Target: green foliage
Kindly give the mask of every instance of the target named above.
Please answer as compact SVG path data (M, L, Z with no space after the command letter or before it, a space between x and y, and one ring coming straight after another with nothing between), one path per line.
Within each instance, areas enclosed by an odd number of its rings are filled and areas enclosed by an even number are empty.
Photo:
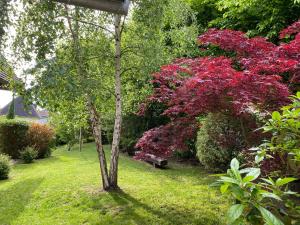
M21 151L26 147L27 143L26 135L29 127L27 122L18 120L14 120L0 119L0 152L4 153L10 156L14 159L19 158L20 154Z
M282 113L276 111L272 113L272 117L266 124L263 128L265 132L272 132L272 139L268 144L268 148L272 151L280 152L282 153L286 153L292 156L296 161L300 161L300 91L297 94L291 97L293 102L289 105L282 108Z
M300 5L294 0L186 0L190 4L192 9L196 11L198 24L204 28L211 27L224 28L244 31L250 36L265 36L272 41L277 41L278 34L281 30L299 19L300 9Z
M199 31L203 31L203 29L208 27L210 22L215 19L221 16L222 16L222 14L218 9L217 4L217 0L186 0L190 5L192 9L196 12L197 22L200 27L201 30Z
M229 224L238 224L242 225L246 222L253 224L283 225L284 224L281 219L289 222L285 224L290 224L294 218L290 211L281 202L285 200L287 196L297 194L290 191L284 187L289 183L297 180L293 178L278 178L275 182L272 178L259 180L258 179L261 173L259 168L249 168L241 169L238 161L235 157L231 162L231 163L226 175L221 176L216 184L220 186L221 193L229 195L235 202L228 211L227 220ZM285 217L280 216L280 211L285 212Z
M23 151L20 152L20 157L24 162L28 164L33 162L33 160L37 158L38 154L38 153L34 148L30 147L26 147Z
M271 39L272 41L277 40L278 34L283 28L299 19L300 6L294 4L294 0L280 0L282 1L274 0L253 0L249 1L245 0L219 0L217 4L219 9L219 10L223 12L223 16L211 22L212 26L216 25L216 26L247 31L250 36L254 36L261 35Z
M270 158L273 153L279 155L283 165L288 165L281 171L281 174L288 174L293 175L299 177L300 169L300 103L300 92L296 93L298 94L291 96L292 103L289 105L283 107L281 112L276 111L272 113L272 116L262 128L266 133L271 133L272 137L266 141L257 148L253 148L257 154L255 158L256 163L260 164L265 158Z
M9 4L10 0L1 0L0 3L0 13L1 11L0 16L0 46L1 48L2 41L2 37L3 37L5 33L4 29L7 24L9 20L8 15L8 2Z
M0 180L8 179L10 170L10 159L7 155L1 154L0 155Z
M244 139L239 128L239 124L234 119L224 115L220 113L214 114L208 114L206 118L201 121L201 126L197 136L197 144L196 142L197 155L200 161L200 163L204 165L207 170L214 171L223 171L227 169L232 158L237 156L238 154L243 148L245 146Z
M163 112L165 108L162 104L154 103L152 103L148 108L144 115L143 116L139 116L133 113L128 114L124 116L123 121L122 128L121 145L121 149L126 152L130 154L134 153L135 149L134 147L137 141L143 134L146 131L153 128L167 123L170 120L166 117L161 115Z
M124 112L129 114L136 111L140 102L142 102L151 92L152 87L150 83L151 74L157 71L163 65L169 63L176 58L181 57L191 57L198 54L196 41L198 34L198 29L195 14L189 5L183 0L138 0L132 13L132 18L125 27L123 37L123 45L124 53L123 57L124 63L124 67L127 72L122 75L124 96Z

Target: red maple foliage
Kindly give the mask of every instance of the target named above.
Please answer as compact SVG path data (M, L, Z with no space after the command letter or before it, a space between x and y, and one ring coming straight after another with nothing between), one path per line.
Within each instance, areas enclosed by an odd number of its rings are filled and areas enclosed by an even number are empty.
M140 114L145 111L148 102L159 102L165 104L168 108L162 113L169 117L171 122L166 125L155 128L146 132L135 146L143 151L137 158L142 158L146 152L160 156L168 156L175 150L186 150L186 141L195 136L199 126L196 118L200 115L204 115L211 112L223 112L239 118L250 114L253 109L272 111L288 103L289 87L299 85L300 75L300 37L297 33L295 39L289 43L283 43L278 46L261 37L247 38L244 33L237 31L211 29L199 37L199 43L203 46L217 45L223 50L236 53L235 57L231 58L222 56L218 57L202 57L191 59L186 58L177 60L172 64L162 67L160 71L153 75L154 94L148 98L147 102L141 105ZM300 31L300 23L298 22L281 32L281 37L294 34Z

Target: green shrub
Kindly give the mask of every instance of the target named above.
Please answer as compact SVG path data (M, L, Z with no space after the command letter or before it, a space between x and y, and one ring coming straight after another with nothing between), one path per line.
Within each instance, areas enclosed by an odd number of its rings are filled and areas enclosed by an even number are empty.
M0 152L4 153L10 156L14 159L16 159L20 157L20 152L27 146L27 142L26 135L28 130L28 126L27 122L23 121L15 120L0 119Z
M7 155L1 154L0 155L0 180L8 179L9 174L10 170L9 157Z
M201 123L201 127L197 135L197 144L196 142L197 155L201 164L203 164L205 168L211 171L223 171L227 169L230 163L231 159L237 155L244 147L244 139L242 133L239 129L239 125L234 119L219 113L209 114Z
M28 147L24 149L20 154L22 160L26 163L32 163L35 158L36 160L37 155L38 155L36 150L35 149L31 147Z
M247 168L241 169L238 161L235 157L231 162L230 167L227 171L227 174L221 175L216 184L221 187L220 188L221 193L230 196L234 201L227 214L227 220L228 224L255 224L259 225L266 224L275 225L294 224L299 218L299 209L290 204L290 198L297 196L297 193L288 190L288 186L287 185L297 179L291 177L277 178L276 180L271 178L266 179L266 178L259 179L261 174L261 168Z

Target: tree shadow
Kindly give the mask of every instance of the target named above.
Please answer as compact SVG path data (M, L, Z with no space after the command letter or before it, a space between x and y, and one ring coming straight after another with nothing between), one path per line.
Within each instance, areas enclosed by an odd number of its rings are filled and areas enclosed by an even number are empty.
M7 225L11 224L14 220L18 218L18 216L22 213L32 197L34 192L40 185L43 180L43 178L37 178L35 179L28 179L14 184L8 187L1 190L0 193L0 221L1 225ZM7 185L7 182L2 183Z
M107 203L109 202L103 203L101 200L103 194L98 195L96 198L93 197L92 201L94 201L93 210L99 210L101 215L105 215L109 214L112 219L110 224L139 224L143 225L150 224L165 225L186 224L209 225L213 225L224 224L215 215L214 211L208 212L206 210L205 214L200 215L192 211L188 211L187 209L181 209L169 202L157 202L157 205L152 206L144 203L142 201L135 198L130 195L122 190L117 190L106 193L112 198L113 202ZM155 204L155 201L152 203Z

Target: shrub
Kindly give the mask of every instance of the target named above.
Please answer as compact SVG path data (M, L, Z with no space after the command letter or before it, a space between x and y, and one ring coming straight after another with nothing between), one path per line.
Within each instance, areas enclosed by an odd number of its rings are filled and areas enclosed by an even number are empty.
M271 117L262 128L266 132L272 135L267 141L259 146L259 148L254 148L254 150L257 150L258 154L256 158L256 163L262 163L262 167L264 170L266 166L265 162L268 161L264 158L270 158L269 155L277 155L278 160L283 166L280 172L283 175L291 175L295 176L300 177L300 128L299 130L300 124L300 92L296 93L298 94L291 96L292 103L282 108L281 112L274 111ZM274 165L274 157L271 157L271 161Z
M228 168L230 161L234 157L244 148L244 144L243 137L235 121L231 118L227 116L223 115L219 113L210 114L203 120L202 125L198 133L196 146L197 150L197 155L199 159L200 163L204 165L206 169L213 171L223 171Z
M3 180L8 178L10 170L9 157L7 155L1 154L0 155L0 180Z
M1 119L0 122L0 152L4 153L10 156L14 159L15 159L19 158L20 154L20 153L27 145L27 143L26 134L28 130L28 126L27 122L24 121L14 120Z
M49 157L51 154L51 145L54 144L54 130L50 127L48 125L35 123L31 123L28 130L27 136L28 144L29 146L34 148L37 152L37 158L42 158Z
M235 157L231 162L231 163L226 175L222 175L216 184L220 186L221 193L230 196L235 202L230 208L227 215L227 220L228 224L272 224L276 225L291 224L295 224L296 220L299 219L299 212L296 207L291 206L288 203L290 197L296 195L297 193L289 191L287 185L297 179L289 177L282 178L278 178L275 180L271 178L266 179L266 178L259 179L261 172L260 168L249 168L241 169L238 161Z
M32 147L28 147L20 153L21 159L26 163L32 163L35 158L36 160L37 155L37 151L33 148Z

